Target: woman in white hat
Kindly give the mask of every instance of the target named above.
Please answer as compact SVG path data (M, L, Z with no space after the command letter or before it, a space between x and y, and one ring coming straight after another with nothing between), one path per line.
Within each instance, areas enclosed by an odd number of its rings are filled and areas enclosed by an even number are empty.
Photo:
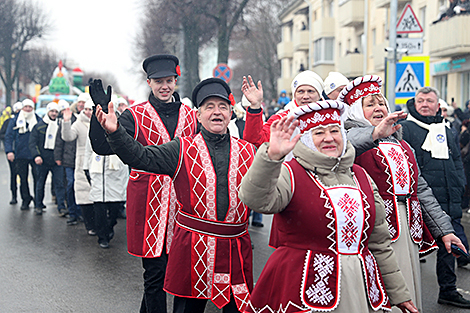
M406 113L400 111L392 113L385 98L381 93L382 79L374 74L357 78L348 84L341 92L338 99L350 105L344 127L348 130L348 138L356 149L356 163L364 167L375 181L385 204L387 216L388 228L401 270L406 280L413 301L421 311L422 307L419 256L420 249L423 254L432 251L435 247L433 237L443 239L450 253L450 243L455 243L464 248L460 241L453 233L453 228L448 217L442 210L426 182L419 173L418 166L412 148L402 139L400 125L394 125L398 120L406 117Z
M403 311L418 312L414 306L390 244L383 202L378 193L375 184L361 167L353 164L356 151L347 141L341 118L345 108L342 102L327 100L296 108L289 118L285 117L272 124L270 141L261 146L251 167L242 182L239 198L254 211L274 215L270 243L276 249L267 262L253 291L247 312L310 312L323 311L360 313L387 310L391 305L398 305ZM283 162L285 157L292 150L295 158L288 162ZM296 125L302 134L292 137ZM291 124L295 117L299 120Z
M261 105L263 98L263 90L260 80L256 86L251 77L243 77L242 87L241 88L243 93L250 103L250 105L247 109L247 113L243 139L258 147L263 143L269 141L270 133L270 127L273 122L283 117L288 115L290 111L300 106L321 100L324 87L323 79L313 71L308 70L300 73L294 78L291 84L293 99L282 109L270 117L266 123L264 123Z

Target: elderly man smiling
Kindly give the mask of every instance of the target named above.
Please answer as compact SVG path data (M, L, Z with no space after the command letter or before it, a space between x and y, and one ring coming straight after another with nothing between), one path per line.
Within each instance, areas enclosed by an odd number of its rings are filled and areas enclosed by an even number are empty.
M222 80L215 78L209 78L198 84L193 91L192 101L198 109L197 116L202 131L196 135L174 139L169 143L144 147L129 136L123 127L118 125L112 104L109 105L109 114L104 113L99 105L96 111L97 119L108 133L108 141L112 149L124 162L137 169L170 176L174 182L178 203L180 207L176 217L176 226L171 251L169 256L164 288L167 292L175 295L174 312L203 312L208 298L225 312L233 312L244 311L253 284L251 240L247 231L249 209L238 199L238 190L242 179L252 162L256 150L253 145L229 135L227 129L235 102L229 86Z

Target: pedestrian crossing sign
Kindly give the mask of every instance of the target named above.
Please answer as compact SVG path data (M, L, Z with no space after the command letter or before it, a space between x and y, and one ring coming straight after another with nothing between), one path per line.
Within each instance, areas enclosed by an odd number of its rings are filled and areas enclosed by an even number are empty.
M397 104L404 104L410 98L414 97L417 90L425 86L429 86L429 56L418 56L412 57L403 57L396 65L396 70L395 95Z

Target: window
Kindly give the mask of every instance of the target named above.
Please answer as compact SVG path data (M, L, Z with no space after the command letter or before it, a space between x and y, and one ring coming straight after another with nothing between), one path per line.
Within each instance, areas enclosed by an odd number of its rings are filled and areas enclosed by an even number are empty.
M373 28L371 32L372 39L372 43L374 47L376 44L376 28Z
M332 63L334 59L334 37L324 37L326 38L321 38L315 41L314 42L314 63L324 63L322 62Z
M470 100L470 72L465 72L461 74L462 76L462 86L461 91L462 89L462 94L461 96L462 102L460 105L460 107L464 107L467 100Z
M334 0L329 0L328 5L328 17L334 17Z
M439 91L441 100L442 99L447 99L447 75L442 75L438 76L435 76L434 80L435 84L435 88Z
M419 22L423 29L423 34L422 32L423 37L425 36L426 32L426 6L420 8L419 13L420 17Z

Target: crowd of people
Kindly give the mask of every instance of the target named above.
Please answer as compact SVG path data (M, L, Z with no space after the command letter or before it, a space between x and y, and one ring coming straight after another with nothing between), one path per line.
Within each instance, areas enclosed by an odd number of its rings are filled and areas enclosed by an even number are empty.
M100 162L100 156L92 154L90 149L86 150L89 126L93 105L88 93L82 93L71 107L65 99L47 104L47 112L43 118L35 114L33 101L26 99L13 105L13 112L2 121L1 132L4 138L4 146L10 169L11 204L17 204L17 176L20 183L21 210L28 210L33 203L35 215L42 215L46 207L44 203L47 176L51 172L51 195L57 207L57 214L61 217L67 217L66 225L77 225L79 221L84 222L88 234L99 238L98 242L102 248L107 248L113 235L112 229L118 216L125 217L124 207L129 168L123 164L116 157L105 165ZM28 178L30 171L33 176L33 193L29 187Z
M26 210L33 201L36 215L43 215L46 176L51 172L58 215L68 217L67 225L83 222L89 235L97 235L100 248L109 248L118 215L126 215L128 253L142 259L144 291L139 312L167 312L166 294L174 295L173 312L204 312L208 299L225 312L373 312L377 311L416 312L423 311L419 258L436 250L439 303L470 309L470 302L457 291L455 265L466 266L468 261L454 257L451 244L467 252L468 243L460 218L468 206L469 192L464 190L470 171L470 108L464 111L439 99L439 92L431 87L422 87L407 104L407 112L393 112L381 91L382 79L372 74L350 80L340 73L332 71L324 80L312 70L301 71L291 83L291 99L284 89L278 101L278 110L268 115L263 110L262 82L254 82L251 76L243 77L241 103L236 103L229 85L216 77L203 80L193 89L190 106L185 104L175 90L177 79L181 74L178 57L170 55L155 55L144 60L143 65L150 91L148 101L128 107L97 79L90 82L89 93L83 93L71 107L63 101L49 103L43 119L34 114L34 103L30 100L16 103L0 120L5 127L5 148L11 171L12 204L17 204L16 175L20 177L21 209ZM251 213L251 226L263 227L262 214L274 214L269 243L275 249L253 287L252 248L248 227ZM27 182L30 166L34 177L34 194L30 193Z

